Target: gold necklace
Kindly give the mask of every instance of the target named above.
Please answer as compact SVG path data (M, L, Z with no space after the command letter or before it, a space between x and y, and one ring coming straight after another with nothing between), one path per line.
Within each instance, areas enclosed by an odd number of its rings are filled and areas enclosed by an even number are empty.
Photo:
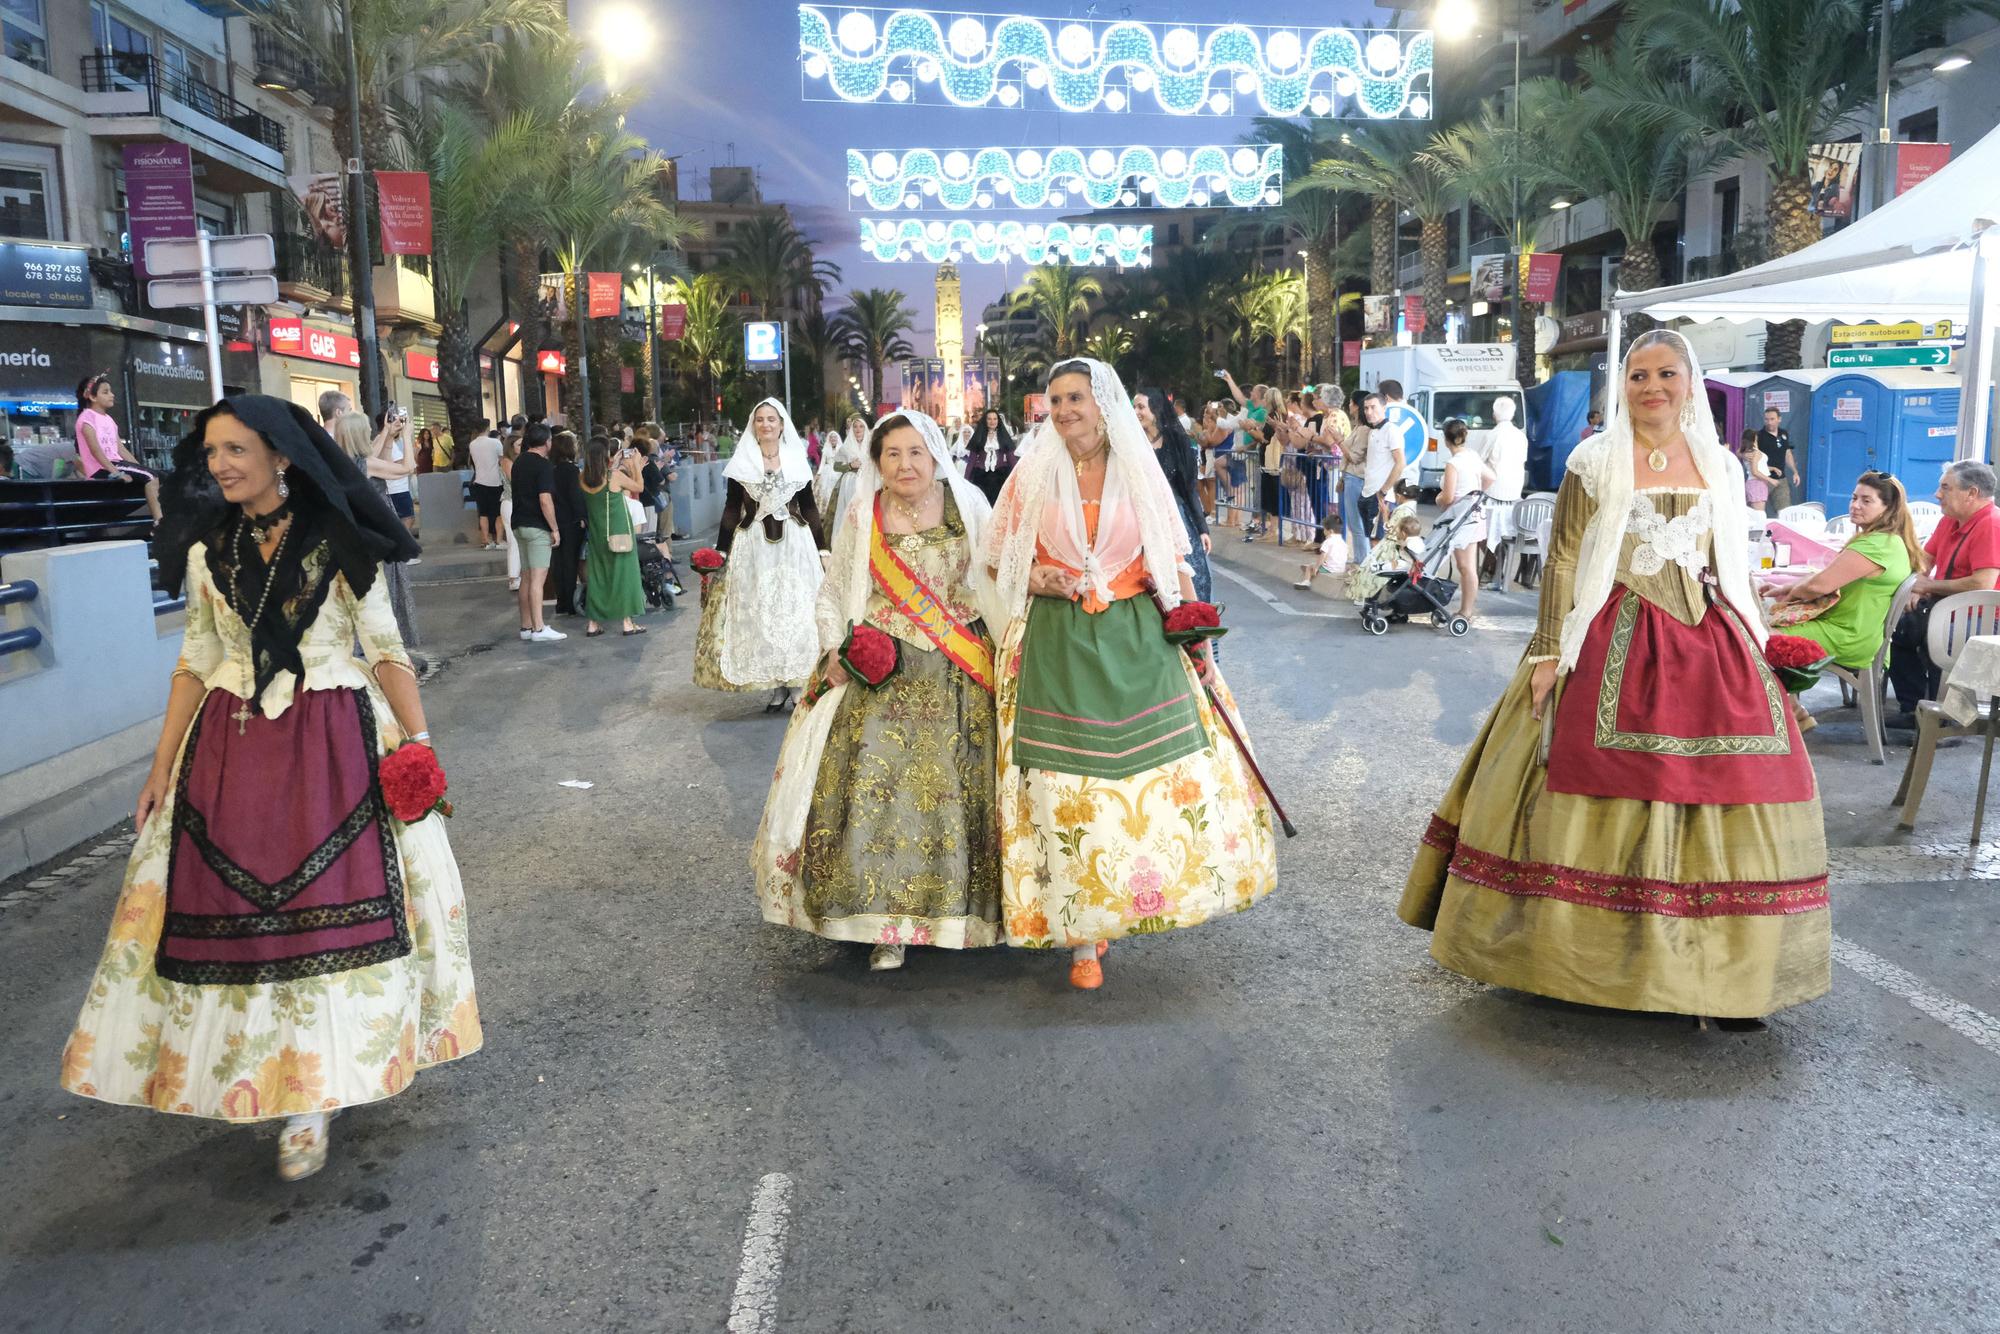
M1108 441L1100 443L1097 449L1089 455L1072 458L1076 476L1080 483L1083 479L1087 466L1103 457L1108 450Z
M1670 464L1670 460L1665 450L1657 445L1649 447L1646 459L1649 469L1656 474L1666 472Z
M904 502L898 495L890 493L890 503L893 508L902 514L911 525L913 533L922 531L924 527L920 516L921 511ZM932 493L927 493L923 503L927 505Z

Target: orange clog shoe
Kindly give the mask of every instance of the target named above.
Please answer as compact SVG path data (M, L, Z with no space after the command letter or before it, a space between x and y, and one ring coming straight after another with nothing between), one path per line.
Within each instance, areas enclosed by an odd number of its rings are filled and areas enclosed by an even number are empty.
M1094 990L1101 987L1104 979L1101 965L1096 959L1072 961L1069 980L1074 988L1086 990Z

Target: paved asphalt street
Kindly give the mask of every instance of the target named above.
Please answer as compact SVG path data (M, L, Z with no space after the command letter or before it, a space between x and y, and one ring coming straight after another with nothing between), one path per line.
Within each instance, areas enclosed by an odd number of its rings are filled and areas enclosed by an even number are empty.
M99 1105L58 1091L56 1065L103 938L123 861L114 834L0 888L0 1329L27 1331L1116 1331L1956 1332L2000 1330L2000 855L1965 850L1976 748L1944 753L1917 835L1899 838L1887 804L1898 770L1866 765L1848 713L1813 734L1835 851L1835 990L1755 1036L1694 1032L1685 1019L1590 1010L1475 985L1442 972L1392 910L1429 809L1525 644L1532 594L1493 600L1466 641L1412 625L1370 640L1342 602L1289 590L1274 554L1226 543L1218 596L1230 605L1224 666L1302 835L1282 848L1279 892L1244 917L1112 949L1101 993L1072 992L1055 956L916 951L901 974L869 975L864 952L760 924L745 862L783 725L758 704L690 685L694 608L651 617L646 638L520 645L503 582L488 578L422 585L419 618L443 664L425 694L459 810L449 829L467 887L487 1048L427 1074L405 1095L340 1117L326 1172L291 1186L273 1176L274 1133Z

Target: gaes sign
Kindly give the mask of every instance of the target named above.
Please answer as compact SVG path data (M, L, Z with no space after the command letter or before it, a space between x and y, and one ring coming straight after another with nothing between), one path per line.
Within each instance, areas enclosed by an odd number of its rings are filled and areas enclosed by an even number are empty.
M309 327L296 317L273 317L268 324L271 352L333 364L359 368L360 352L358 341L351 337Z

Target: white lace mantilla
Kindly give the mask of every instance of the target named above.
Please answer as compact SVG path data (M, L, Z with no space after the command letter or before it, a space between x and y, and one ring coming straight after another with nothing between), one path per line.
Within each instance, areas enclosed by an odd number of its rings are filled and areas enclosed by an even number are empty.
M1708 543L1703 540L1712 528L1712 511L1709 494L1705 490L1685 515L1668 520L1654 508L1650 494L1642 491L1633 495L1626 531L1640 539L1632 551L1630 563L1633 572L1641 576L1657 575L1670 563L1678 564L1690 577L1699 580L1709 567Z

